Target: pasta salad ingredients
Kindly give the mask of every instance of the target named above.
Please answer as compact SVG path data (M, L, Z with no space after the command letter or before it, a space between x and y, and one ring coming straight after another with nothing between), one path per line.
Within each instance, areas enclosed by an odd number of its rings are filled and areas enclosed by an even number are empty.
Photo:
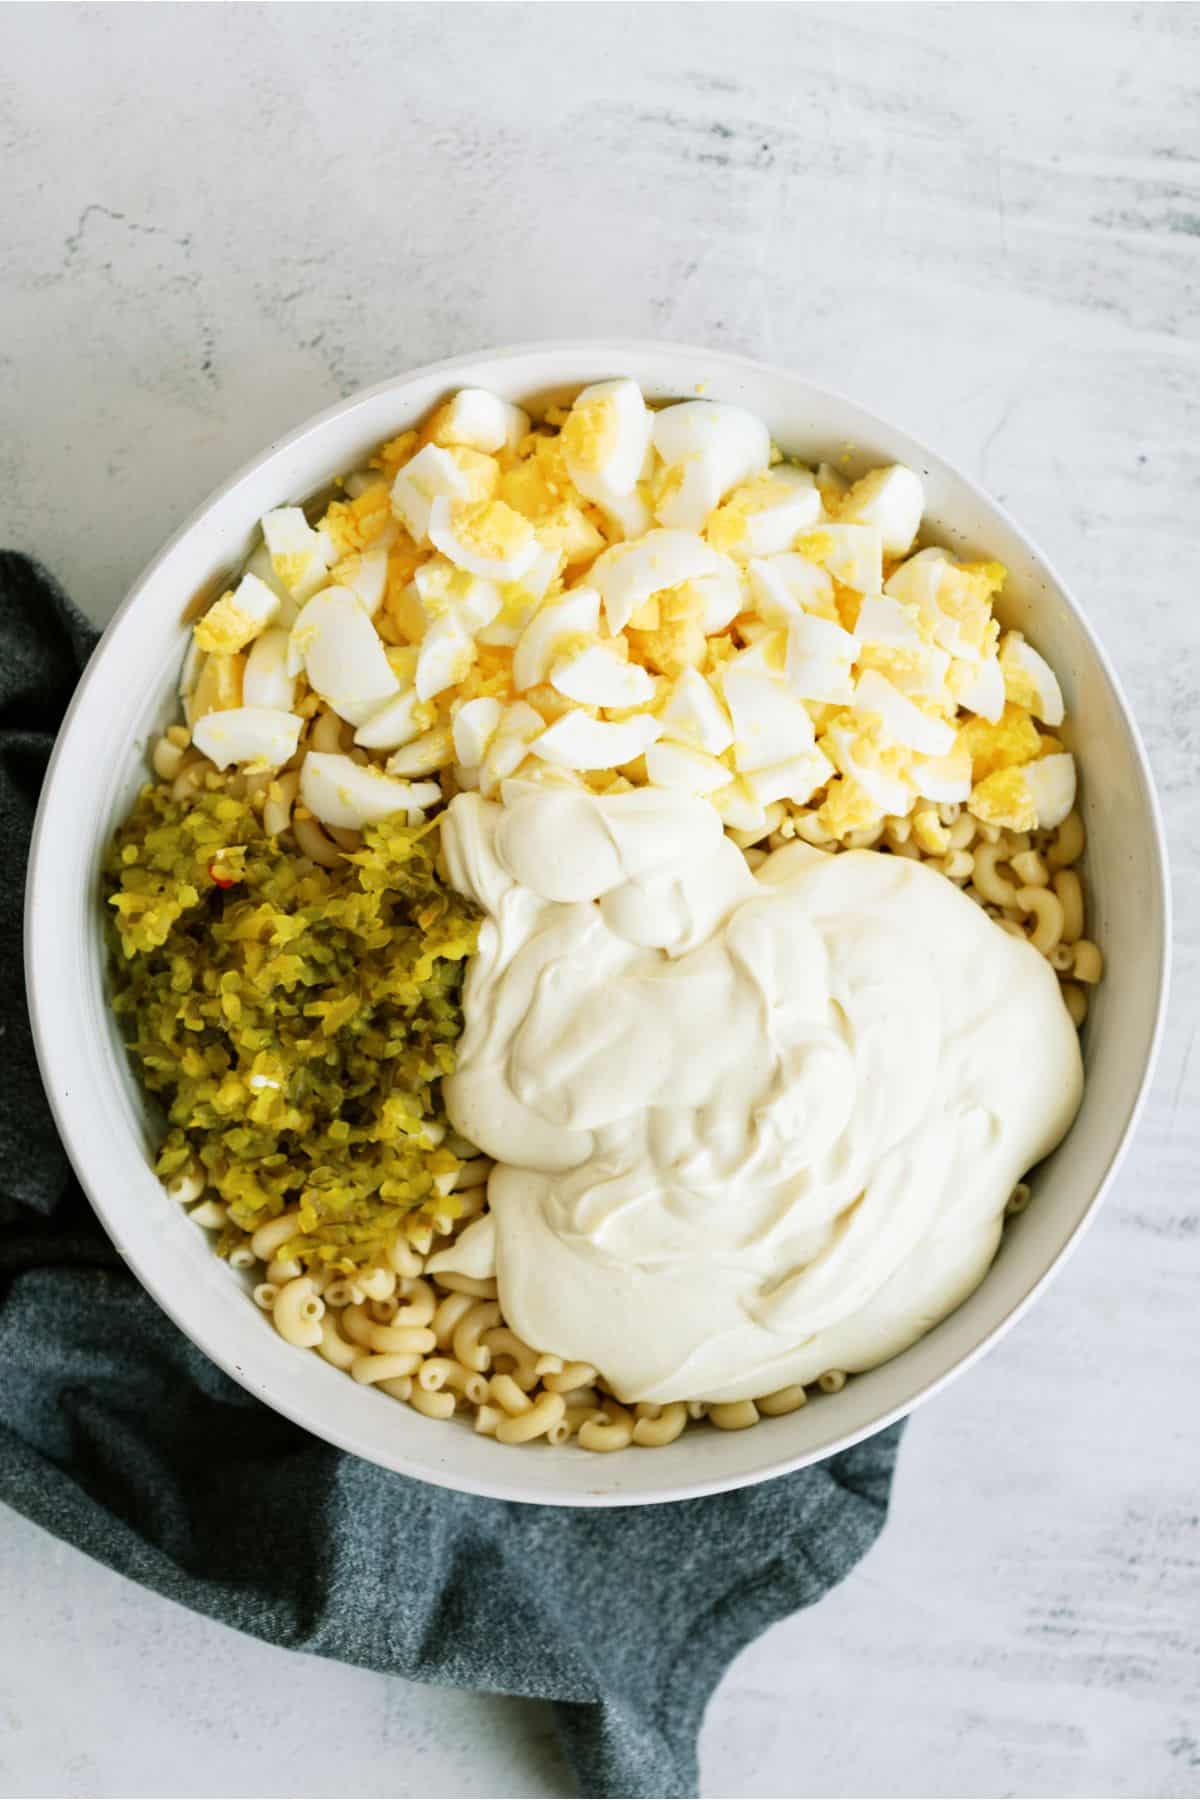
M170 1113L159 1165L167 1189L216 1240L286 1340L433 1419L465 1411L499 1443L576 1443L593 1452L670 1443L696 1418L740 1430L844 1385L844 1367L778 1369L746 1384L623 1403L610 1371L553 1343L498 1276L489 1186L508 1180L449 1119L442 1096L463 1027L462 977L480 926L467 892L493 908L481 861L449 886L439 847L451 803L506 815L531 795L552 825L533 831L513 880L556 906L590 906L570 836L553 829L555 799L643 805L661 854L677 854L697 807L746 882L825 851L874 848L903 890L932 871L967 898L1057 977L1069 1021L1082 1025L1104 962L1086 933L1074 759L1060 737L1066 703L1050 665L993 613L1006 571L920 541L925 492L912 469L809 470L780 456L762 422L736 407L693 399L653 408L631 380L600 381L538 421L498 396L464 389L345 478L331 504L275 509L243 572L197 622L179 685L184 717L152 747L155 782L120 835L108 871L122 947L115 987L145 1080ZM656 956L679 921L661 892L606 903ZM830 1338L828 1358L856 1359Z

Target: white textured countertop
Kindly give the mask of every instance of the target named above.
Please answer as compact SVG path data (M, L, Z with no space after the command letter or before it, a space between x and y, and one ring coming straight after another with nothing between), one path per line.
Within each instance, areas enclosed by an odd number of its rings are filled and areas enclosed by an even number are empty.
M717 1693L702 1740L705 1792L714 1795L1195 1795L1200 1789L1200 1528L1198 1522L1200 1003L1200 672L1196 552L1200 511L1200 11L1192 6L347 6L6 7L0 91L0 543L37 550L97 619L106 616L149 553L214 483L283 428L358 386L452 351L542 335L668 335L779 360L849 392L944 449L992 487L1065 571L1115 658L1148 739L1172 834L1179 919L1175 1003L1153 1099L1116 1191L1054 1290L978 1369L917 1415L901 1452L892 1519L878 1548L839 1592L746 1651ZM546 1712L536 1705L436 1691L270 1649L158 1600L5 1512L0 1521L0 1789L6 1795L558 1795L571 1791Z

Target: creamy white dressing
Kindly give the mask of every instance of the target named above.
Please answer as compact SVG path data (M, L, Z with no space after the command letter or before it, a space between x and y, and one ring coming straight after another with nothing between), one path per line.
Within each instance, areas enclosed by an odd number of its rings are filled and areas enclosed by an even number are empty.
M445 1098L453 1125L498 1162L489 1182L490 1212L429 1266L496 1277L506 1319L531 1346L594 1364L624 1401L733 1400L886 1360L929 1330L979 1284L997 1249L1005 1204L1018 1179L1065 1135L1078 1106L1083 1078L1077 1038L1050 967L1034 949L1002 932L944 877L914 861L861 850L831 855L793 843L752 873L708 802L645 788L610 797L510 783L503 806L464 793L449 808L442 835L452 883L486 912L465 988L465 1028Z

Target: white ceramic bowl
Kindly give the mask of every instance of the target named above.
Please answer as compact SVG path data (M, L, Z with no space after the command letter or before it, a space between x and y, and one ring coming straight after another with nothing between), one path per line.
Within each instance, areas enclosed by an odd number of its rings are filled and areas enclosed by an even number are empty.
M128 595L88 667L57 743L38 813L28 892L27 977L42 1071L62 1136L86 1192L129 1266L171 1317L214 1361L256 1396L322 1438L404 1474L471 1492L540 1503L595 1505L659 1502L753 1483L827 1456L901 1416L962 1371L1028 1307L1092 1216L1130 1135L1150 1074L1164 1001L1168 955L1168 894L1161 824L1145 755L1112 669L1062 582L1008 517L965 476L894 427L793 373L725 355L666 344L585 342L519 347L422 368L340 403L283 439L223 485L169 541ZM862 468L899 459L924 473L931 535L955 549L1001 558L1011 572L1000 611L1006 623L1025 629L1059 674L1074 727L1089 845L1091 927L1108 961L1085 1031L1087 1082L1082 1108L1068 1139L1037 1173L1033 1206L1007 1231L995 1265L969 1300L912 1349L799 1412L738 1434L697 1430L666 1449L598 1457L571 1447L505 1448L463 1426L430 1421L284 1344L198 1230L167 1200L150 1168L146 1115L107 1006L97 871L106 837L144 779L146 741L174 718L176 680L188 633L180 615L248 554L257 521L266 510L310 496L460 385L477 384L533 406L614 374L634 376L652 398L703 395L742 404L765 418L777 443L810 462L851 446Z

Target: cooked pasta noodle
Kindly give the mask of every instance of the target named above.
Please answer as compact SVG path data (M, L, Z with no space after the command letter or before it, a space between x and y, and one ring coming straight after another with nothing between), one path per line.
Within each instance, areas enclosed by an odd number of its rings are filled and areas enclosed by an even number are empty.
M321 1322L325 1311L323 1300L315 1293L312 1282L308 1276L299 1276L279 1289L272 1310L273 1321L278 1332L288 1343L311 1349L321 1342L322 1336Z
M708 1412L709 1421L720 1430L735 1431L746 1429L756 1424L759 1419L758 1409L752 1399L726 1403L710 1405Z

